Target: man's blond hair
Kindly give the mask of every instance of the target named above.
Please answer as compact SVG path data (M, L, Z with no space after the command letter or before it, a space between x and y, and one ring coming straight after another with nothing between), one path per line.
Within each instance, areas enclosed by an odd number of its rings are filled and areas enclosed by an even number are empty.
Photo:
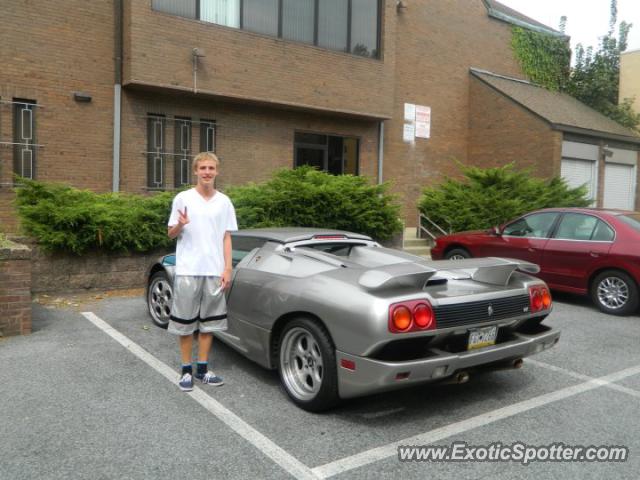
M192 171L196 172L198 165L201 161L208 160L214 161L217 167L219 166L220 162L218 158L214 153L210 152L201 152L194 157L192 164Z

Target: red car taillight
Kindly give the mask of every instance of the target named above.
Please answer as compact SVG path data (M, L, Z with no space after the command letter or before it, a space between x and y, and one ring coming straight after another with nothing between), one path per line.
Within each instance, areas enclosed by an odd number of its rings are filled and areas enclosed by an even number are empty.
M551 294L546 286L534 286L529 288L530 304L530 311L534 313L551 308L552 302Z
M435 316L431 304L426 300L416 300L393 304L389 308L389 316L388 327L390 332L395 333L404 333L408 332L435 329L436 325Z

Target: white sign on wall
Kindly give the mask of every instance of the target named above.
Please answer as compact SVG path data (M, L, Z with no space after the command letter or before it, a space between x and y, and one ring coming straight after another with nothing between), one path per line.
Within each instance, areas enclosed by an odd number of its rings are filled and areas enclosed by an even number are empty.
M414 142L416 138L430 138L431 107L406 103L404 105L404 117L403 140L405 142Z

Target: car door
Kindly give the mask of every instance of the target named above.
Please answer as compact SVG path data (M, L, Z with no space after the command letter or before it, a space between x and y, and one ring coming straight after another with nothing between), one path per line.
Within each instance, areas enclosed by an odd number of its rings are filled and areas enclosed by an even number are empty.
M600 264L605 264L615 236L613 228L601 219L593 215L574 212L568 212L563 214L556 230L545 246L541 264L541 276L553 288L580 293L585 293L588 287L588 278L591 272Z
M544 247L559 215L559 212L537 212L522 217L506 225L498 234L493 236L491 240L478 246L478 256L493 256L513 258L540 264Z

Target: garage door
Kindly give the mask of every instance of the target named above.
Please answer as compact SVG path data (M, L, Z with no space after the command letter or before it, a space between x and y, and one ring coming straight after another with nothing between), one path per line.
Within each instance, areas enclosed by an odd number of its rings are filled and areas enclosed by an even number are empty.
M631 210L635 209L637 162L638 155L636 151L626 149L605 147L605 170L603 207L608 208L617 208Z
M608 208L616 208L630 210L634 210L635 204L635 176L636 178L635 166L623 164L606 163L605 168L605 186L603 207Z
M576 188L586 184L588 191L587 197L595 200L595 196L597 189L597 177L596 162L587 160L568 159L562 159L561 170L561 176L571 188Z
M586 184L588 191L587 196L595 202L597 190L597 164L599 147L595 145L569 141L564 140L562 148L561 176L571 188L576 188Z

